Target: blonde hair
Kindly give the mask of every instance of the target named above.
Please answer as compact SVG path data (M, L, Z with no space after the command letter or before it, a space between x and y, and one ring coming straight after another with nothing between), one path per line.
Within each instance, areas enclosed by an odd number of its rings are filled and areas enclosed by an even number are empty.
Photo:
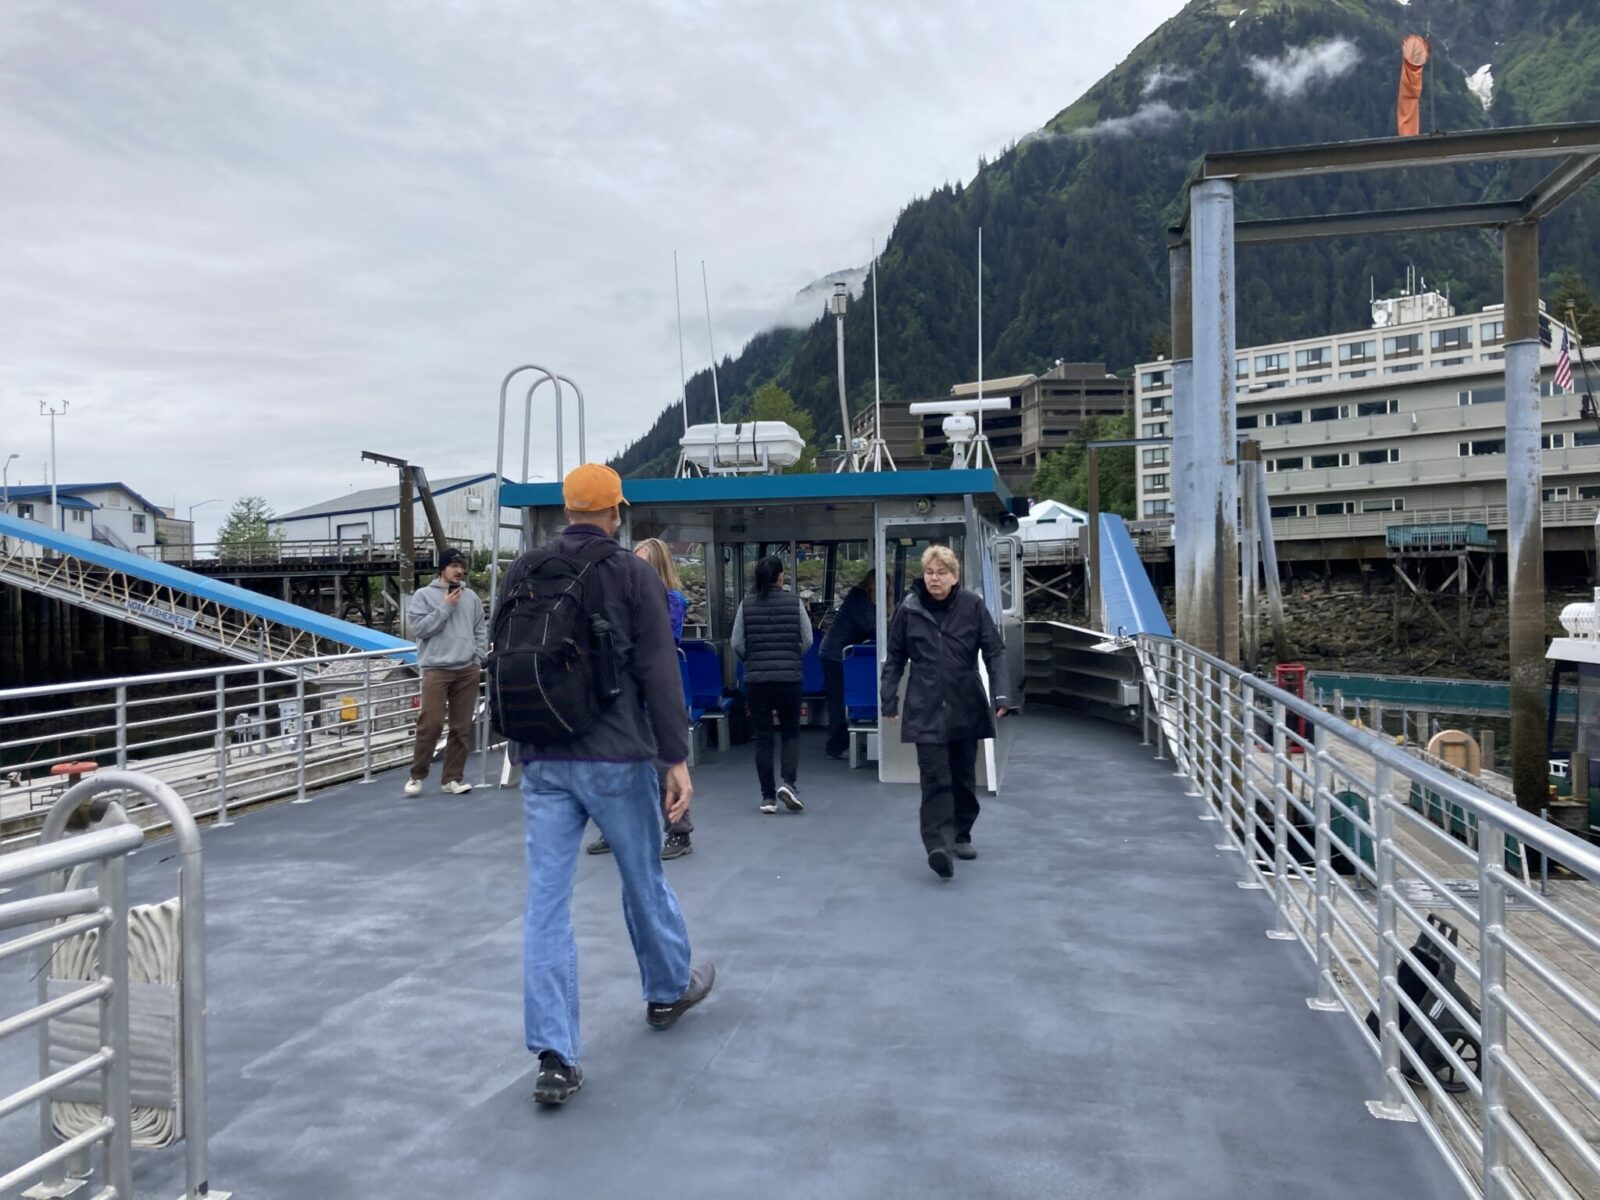
M670 550L661 539L652 537L642 540L635 548L635 553L643 552L643 556L655 570L665 586L670 591L682 591L681 583Z
M935 544L928 547L923 553L921 561L922 571L926 572L932 565L937 564L943 567L951 574L959 578L960 572L959 561L956 555L948 546Z

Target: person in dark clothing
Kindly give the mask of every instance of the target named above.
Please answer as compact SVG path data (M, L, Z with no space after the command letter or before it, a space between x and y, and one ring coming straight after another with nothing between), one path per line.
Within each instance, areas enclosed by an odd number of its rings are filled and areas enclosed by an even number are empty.
M849 646L874 639L876 631L875 574L869 571L865 577L847 592L822 640L819 652L823 671L828 723L828 735L824 753L831 758L842 758L848 749L848 723L845 698L843 658L845 649Z
M803 655L813 642L811 622L799 597L783 588L783 564L777 557L762 557L755 569L754 588L742 601L737 612L731 640L734 651L745 663L744 683L755 744L757 772L761 790L760 812L776 813L779 800L793 813L804 810L796 788L799 744L798 737L803 678ZM781 786L774 786L773 757L773 723L776 716L781 740Z
M533 1098L541 1105L561 1105L581 1086L577 953L571 918L572 891L583 828L591 818L611 845L621 878L623 910L641 975L648 1025L665 1030L710 991L716 974L710 961L692 965L686 924L662 866L661 794L656 761L666 765L665 814L670 822L687 814L691 795L684 699L665 590L648 563L618 547L592 563L614 642L620 693L602 708L597 724L577 739L548 745L514 743L508 748L522 770L528 884L524 922L524 1017L526 1045L541 1063ZM624 502L620 478L610 467L587 463L566 476L562 490L569 524L548 549L573 558L600 539L614 539ZM507 572L499 601L523 588L538 558L532 552L519 558Z
M668 546L659 538L646 538L634 548L634 554L652 566L667 590L668 611L675 645L681 644L687 609L687 602ZM680 820L669 824L662 854L663 860L671 860L692 853L693 849L690 837L695 825L686 813ZM585 848L589 854L604 854L612 852L610 846L602 833ZM657 763L664 812L667 802L667 768L665 764Z
M953 877L953 858L975 859L970 833L980 811L975 787L978 740L995 736L995 717L1003 717L1012 708L1002 636L980 597L959 587L959 562L949 547L934 545L922 555L922 574L892 617L881 683L880 713L893 721L899 717L899 684L906 665L911 664L900 740L915 744L922 788L921 833L929 865L943 880ZM976 664L981 652L993 695L986 695Z

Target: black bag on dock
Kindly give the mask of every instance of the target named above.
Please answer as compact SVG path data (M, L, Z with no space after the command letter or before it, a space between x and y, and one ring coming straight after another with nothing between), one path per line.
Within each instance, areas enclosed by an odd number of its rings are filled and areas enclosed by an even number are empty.
M1426 1014L1440 1035L1475 1074L1479 1071L1480 1047L1440 996L1447 993L1476 1023L1480 1018L1480 1009L1455 981L1456 965L1428 934L1420 934L1409 951L1430 973L1423 977L1407 961L1401 960L1397 977L1401 992ZM1403 1004L1399 1006L1398 1024L1402 1035L1448 1093L1467 1092L1469 1084L1458 1077L1456 1070ZM1427 920L1451 946L1457 945L1458 929L1434 913ZM1409 1058L1402 1058L1402 1073L1413 1082L1422 1082ZM1377 1012L1369 1012L1366 1026L1381 1040L1381 1022Z

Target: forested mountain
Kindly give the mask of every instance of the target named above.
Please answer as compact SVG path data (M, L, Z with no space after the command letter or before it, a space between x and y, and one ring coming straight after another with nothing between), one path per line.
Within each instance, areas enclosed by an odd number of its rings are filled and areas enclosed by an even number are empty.
M1401 39L1431 26L1433 50L1422 107L1423 132L1549 121L1600 120L1600 6L1593 0L1210 0L1193 0L1079 99L979 171L970 183L947 185L904 208L879 262L882 373L885 398L928 398L975 374L977 228L984 228L984 374L993 377L1045 369L1056 359L1100 361L1121 372L1168 346L1165 229L1181 215L1186 182L1202 152L1392 135ZM1240 345L1364 325L1371 280L1381 295L1398 284L1411 264L1467 311L1500 300L1500 260L1490 232L1465 232L1242 248L1238 255ZM1312 178L1246 185L1238 193L1239 219L1489 198L1525 189L1552 164L1523 162L1498 166ZM819 441L830 444L837 429L834 330L820 315L811 328L765 332L718 368L725 415L740 414L759 385L775 380L815 417ZM1600 283L1600 184L1544 224L1541 241L1543 275L1571 268L1592 286ZM625 474L663 474L671 465L682 420L674 405L616 461ZM871 322L846 321L846 371L853 382L872 378ZM711 376L704 370L688 382L691 420L712 420ZM1482 90L1488 65L1493 99L1486 109L1468 77ZM851 392L858 407L869 394L858 382Z

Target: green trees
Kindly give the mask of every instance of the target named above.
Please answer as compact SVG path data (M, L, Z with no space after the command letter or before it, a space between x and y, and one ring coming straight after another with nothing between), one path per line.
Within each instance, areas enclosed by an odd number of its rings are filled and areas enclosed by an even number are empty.
M805 443L805 449L799 461L793 466L786 469L784 473L810 473L816 470L816 452L813 442L815 434L815 423L810 413L798 407L789 392L772 381L762 385L753 396L751 404L751 419L757 421L782 421L794 427Z
M1569 304L1575 319L1575 328L1586 349L1600 343L1600 309L1576 269L1567 269L1559 274L1549 304L1551 315L1565 323L1569 318Z
M274 532L269 524L276 514L261 496L247 496L236 499L219 529L217 536L217 556L227 562L251 558L259 559L274 553L281 542L281 535Z
M1088 510L1088 443L1095 440L1131 437L1132 418L1127 416L1105 419L1089 416L1068 445L1046 456L1033 479L1032 496L1035 500L1055 499L1079 509ZM1101 512L1113 512L1130 519L1135 516L1136 492L1135 447L1116 447L1099 449L1099 503Z

